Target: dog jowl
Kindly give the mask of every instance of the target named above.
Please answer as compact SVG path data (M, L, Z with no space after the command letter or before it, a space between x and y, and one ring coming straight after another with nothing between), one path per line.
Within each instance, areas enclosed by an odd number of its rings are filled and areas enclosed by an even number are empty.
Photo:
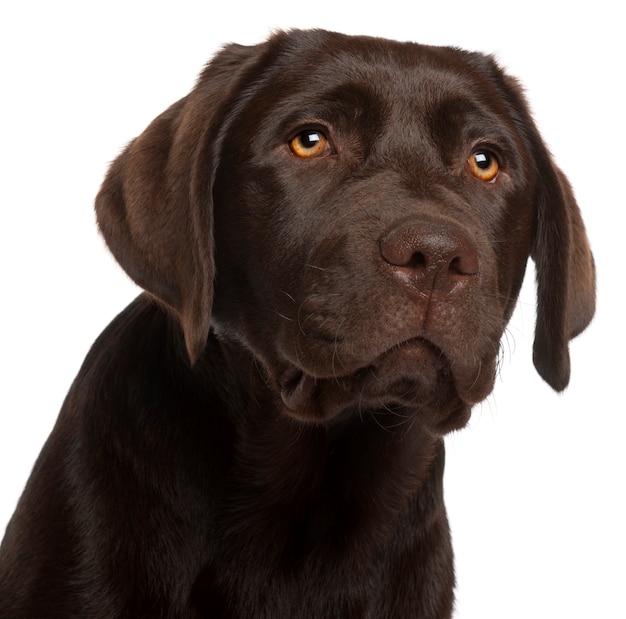
M453 552L443 500L444 434L464 426L473 407L493 390L501 337L513 310L529 257L536 264L537 308L534 361L539 374L558 392L570 381L568 341L586 327L594 312L594 265L580 214L568 182L547 152L516 82L483 54L318 31L278 33L258 46L227 45L206 67L193 90L152 122L113 163L95 202L100 229L116 259L145 292L106 327L81 368L8 527L0 555L0 617L303 618L447 618L453 613Z

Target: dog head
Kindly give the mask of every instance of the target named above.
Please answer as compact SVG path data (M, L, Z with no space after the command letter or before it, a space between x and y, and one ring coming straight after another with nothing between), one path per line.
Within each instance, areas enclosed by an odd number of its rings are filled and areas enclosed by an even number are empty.
M95 202L99 225L112 253L135 281L178 317L192 364L203 353L210 330L254 354L287 413L306 420L330 419L348 410L420 410L434 430L441 433L465 424L471 406L485 398L493 387L500 339L516 302L529 255L536 262L538 303L534 363L541 376L558 391L569 381L568 341L588 325L594 311L594 265L579 211L566 178L553 163L532 120L518 85L487 56L456 50L317 31L279 33L261 46L227 46L208 64L192 92L156 119L114 162Z

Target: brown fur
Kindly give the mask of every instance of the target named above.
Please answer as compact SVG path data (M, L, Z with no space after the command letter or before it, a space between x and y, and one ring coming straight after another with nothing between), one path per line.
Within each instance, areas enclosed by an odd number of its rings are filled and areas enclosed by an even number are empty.
M568 341L586 327L594 312L594 267L584 228L569 184L552 161L530 117L518 85L488 57L467 52L316 31L280 33L257 47L228 46L209 63L192 92L156 119L114 162L96 200L97 219L109 247L130 276L147 290L102 333L84 362L10 523L0 551L0 618L161 618L448 618L453 608L453 558L443 498L443 434L466 424L471 408L492 391L501 337L513 310L529 255L537 265L538 312L534 360L539 373L558 391L569 383ZM305 130L326 137L330 146L320 158L298 158L288 144ZM498 176L485 182L472 173L472 155L484 151L499 162Z

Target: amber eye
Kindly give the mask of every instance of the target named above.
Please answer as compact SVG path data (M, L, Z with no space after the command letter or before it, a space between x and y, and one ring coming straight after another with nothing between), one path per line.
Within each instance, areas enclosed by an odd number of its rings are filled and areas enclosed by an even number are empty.
M328 140L322 132L315 130L304 130L290 140L289 146L294 155L301 158L309 159L324 156L330 153L330 145Z
M489 182L495 180L499 172L500 167L498 160L495 155L490 152L485 150L473 152L468 161L471 171L480 181Z

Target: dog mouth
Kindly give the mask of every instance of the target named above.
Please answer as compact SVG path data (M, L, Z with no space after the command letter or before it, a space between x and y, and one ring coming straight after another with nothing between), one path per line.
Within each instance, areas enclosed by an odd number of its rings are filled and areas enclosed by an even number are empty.
M466 420L471 406L483 398L483 389L468 389L467 384L478 385L477 379L469 376L477 371L454 364L442 350L429 340L419 337L415 337L394 345L381 353L371 362L348 372L316 373L292 365L283 372L279 379L280 396L288 414L309 421L322 421L330 419L348 410L405 410L440 409L444 402L450 402L457 415Z

